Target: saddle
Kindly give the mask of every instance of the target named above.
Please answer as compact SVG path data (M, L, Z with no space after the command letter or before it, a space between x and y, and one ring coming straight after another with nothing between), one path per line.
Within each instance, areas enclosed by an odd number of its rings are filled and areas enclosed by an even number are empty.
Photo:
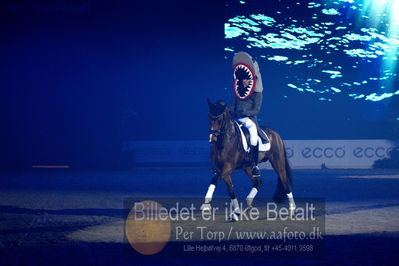
M240 122L236 120L235 121L235 126L237 131L240 132L241 137L242 145L245 151L248 152L250 151L250 144L249 146L250 140L250 134L248 129ZM258 146L259 151L266 151L270 150L270 141L268 136L267 135L261 128L257 127L258 132L261 131L265 137L261 138L259 132L258 134L258 138L259 148Z

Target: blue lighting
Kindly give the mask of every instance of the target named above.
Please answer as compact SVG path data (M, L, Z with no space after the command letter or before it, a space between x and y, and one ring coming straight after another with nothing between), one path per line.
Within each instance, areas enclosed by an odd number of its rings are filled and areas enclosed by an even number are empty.
M227 17L225 25L225 37L227 41L229 56L243 48L256 55L273 67L280 68L284 71L288 69L299 74L290 76L284 81L288 89L305 94L326 94L331 96L331 102L335 99L333 95L343 95L349 100L356 100L376 102L383 101L393 97L397 97L399 88L396 83L399 49L399 0L327 0L310 2L304 5L299 3L284 4L279 1L278 10L269 11L263 7L262 0L251 4L259 3L259 9L255 9L253 13ZM304 17L305 10L310 10L311 16ZM324 97L314 97L315 100L326 101ZM307 83L309 78L318 82ZM291 10L288 16L284 15L287 10Z

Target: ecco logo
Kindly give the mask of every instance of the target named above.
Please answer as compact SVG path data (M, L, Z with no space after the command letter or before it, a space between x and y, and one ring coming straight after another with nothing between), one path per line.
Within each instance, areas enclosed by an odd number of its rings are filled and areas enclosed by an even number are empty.
M360 147L356 147L353 151L353 155L357 158L364 158L362 157L371 158L375 157L380 158L389 157L391 152L394 150L398 150L399 148L399 147L391 147L387 148L383 147L368 147L364 148Z
M314 147L316 148L305 147L302 151L301 153L304 158L331 158L335 157L338 158L342 158L345 156L346 152L344 147L339 147L335 148L329 147L321 148L323 147Z
M286 151L287 158L292 158L294 155L294 149L290 148L292 147L288 147L287 146Z

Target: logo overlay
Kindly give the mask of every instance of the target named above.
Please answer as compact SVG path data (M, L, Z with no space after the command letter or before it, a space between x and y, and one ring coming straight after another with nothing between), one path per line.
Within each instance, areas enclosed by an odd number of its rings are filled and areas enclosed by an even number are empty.
M249 210L244 202L240 202L240 213L236 222L230 219L233 208L228 199L213 199L210 210L203 211L199 210L204 199L186 198L153 198L153 200L126 198L124 204L126 213L125 230L125 239L131 245L127 253L130 256L142 256L147 255L169 257L183 256L196 257L252 257L256 256L263 257L294 256L309 257L319 256L323 254L325 226L325 200L320 198L304 199L297 199L297 206L295 214L291 214L287 203L277 204L269 199L257 198L254 202L254 206Z

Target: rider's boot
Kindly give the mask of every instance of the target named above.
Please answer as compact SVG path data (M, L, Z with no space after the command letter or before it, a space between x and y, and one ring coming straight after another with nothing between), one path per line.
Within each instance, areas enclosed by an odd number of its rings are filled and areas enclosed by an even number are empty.
M261 174L260 170L258 166L258 159L259 153L258 149L259 145L255 145L257 146L251 146L253 162L252 175L253 176L258 176L258 178Z

